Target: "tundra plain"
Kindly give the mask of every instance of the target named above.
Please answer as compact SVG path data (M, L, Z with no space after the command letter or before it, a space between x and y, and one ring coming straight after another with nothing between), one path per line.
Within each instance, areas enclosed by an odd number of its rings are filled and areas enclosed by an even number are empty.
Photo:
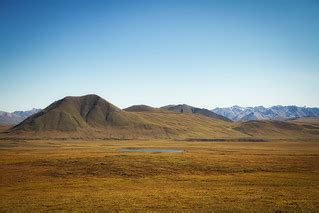
M274 140L266 142L209 142L155 139L150 140L34 140L0 139L0 211L132 211L136 210L163 211L253 211L257 212L294 211L317 212L319 208L319 144L317 140L308 141L294 140ZM121 149L171 149L184 150L184 153L150 153L120 152Z

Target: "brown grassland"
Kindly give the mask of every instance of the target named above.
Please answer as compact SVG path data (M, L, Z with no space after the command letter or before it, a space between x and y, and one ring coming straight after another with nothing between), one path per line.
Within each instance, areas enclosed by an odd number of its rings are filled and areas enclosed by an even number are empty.
M90 141L80 140L9 140L1 139L0 144L0 211L70 211L124 211L131 210L170 211L253 211L257 212L294 211L319 212L319 142L315 141L227 142L208 142L161 140L94 140ZM185 153L137 153L119 152L123 148L168 149L183 149Z

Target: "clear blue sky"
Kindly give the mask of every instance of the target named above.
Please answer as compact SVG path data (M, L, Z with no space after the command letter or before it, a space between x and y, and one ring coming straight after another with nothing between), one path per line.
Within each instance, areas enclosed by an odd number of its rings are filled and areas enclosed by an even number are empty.
M125 1L121 0L80 1L66 0L0 0L0 111L26 110L34 107L43 108L55 100L71 95L98 94L121 108L136 104L145 104L153 106L160 106L168 104L185 103L196 106L210 108L237 105L248 106L263 105L267 106L280 104L284 105L319 106L319 0L268 0L234 1L166 0Z

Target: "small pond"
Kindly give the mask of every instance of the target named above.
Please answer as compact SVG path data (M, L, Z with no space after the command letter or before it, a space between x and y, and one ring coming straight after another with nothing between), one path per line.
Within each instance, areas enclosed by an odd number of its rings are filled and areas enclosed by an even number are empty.
M167 149L120 149L119 152L135 152L152 153L182 153L185 151L183 150Z

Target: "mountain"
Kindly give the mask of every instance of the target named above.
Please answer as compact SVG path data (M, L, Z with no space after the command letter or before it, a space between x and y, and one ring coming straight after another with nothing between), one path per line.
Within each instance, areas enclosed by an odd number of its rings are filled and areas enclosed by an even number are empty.
M302 138L313 139L319 138L319 126L317 120L312 119L304 120L274 121L258 121L236 122L229 122L220 116L212 117L216 115L212 112L206 114L207 110L184 105L171 106L158 109L143 105L136 105L123 110L110 103L97 95L88 95L79 97L69 96L64 98L53 103L46 108L32 115L17 125L9 129L5 128L1 130L0 138L45 139L54 139L58 138L68 139L73 138L92 139L161 139L221 139L225 140L230 139L240 139L247 140L247 138L254 140L260 138L273 139Z
M55 102L40 112L37 113L28 118L18 125L14 127L14 130L24 130L43 131L47 130L70 131L89 126L94 127L115 126L122 126L135 120L125 112L98 96L94 95L85 95L87 96L75 97L67 97Z
M224 121L231 122L231 120L230 119L226 117L215 113L207 109L202 108L198 108L184 104L179 104L181 105L169 105L161 107L161 109L163 109L171 111L178 113L195 114L202 115L210 118L219 119Z
M252 107L240 107L236 105L235 106L226 108L216 108L211 111L213 112L226 117L234 121L239 121L262 120L284 120L305 117L319 117L319 108L300 107L294 106L284 106L278 105L267 108L262 106Z
M2 111L0 111L0 125L15 125L23 121L24 120L28 117L42 110L40 109L33 108L32 110L26 111L16 111L11 113Z
M155 108L150 106L144 105L134 105L124 109L125 111L132 112L168 112L165 110L163 110L159 108Z
M16 126L12 128L6 136L11 137L36 138L117 138L122 139L145 138L201 138L224 137L246 137L247 135L233 129L232 122L226 122L218 118L213 118L191 114L179 113L175 113L162 109L158 109L145 106L134 107L124 110L120 109L97 95L85 95L87 96L73 97L69 96L53 103L43 110L31 116Z

